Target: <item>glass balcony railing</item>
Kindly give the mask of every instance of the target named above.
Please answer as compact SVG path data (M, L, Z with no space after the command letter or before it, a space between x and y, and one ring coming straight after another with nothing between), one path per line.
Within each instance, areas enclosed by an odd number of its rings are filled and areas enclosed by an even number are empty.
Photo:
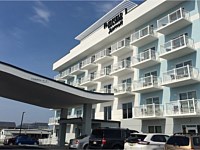
M150 118L155 117L161 117L163 116L163 112L164 108L163 110L163 105L159 104L147 104L145 105L141 105L137 107L134 107L134 117L137 118L145 118L152 117Z
M114 52L119 50L122 49L122 48L130 45L130 38L126 38L122 40L117 42L118 43L116 43L112 45L111 46L111 53L115 53Z
M189 20L190 16L189 12L185 10L182 8L179 9L171 13L166 16L165 16L157 21L158 31L161 27L162 28L168 25L169 24L170 24L182 18L184 18L188 20Z
M107 49L105 49L95 54L95 60L98 60L106 56L112 56L110 54L111 50Z
M113 89L103 88L101 90L100 88L100 93L113 93Z
M198 99L186 99L184 100L171 101L171 102L166 104L165 109L165 115L168 116L187 115L186 114L188 115L191 114L198 114L199 116L200 112L200 100Z
M192 39L185 35L183 35L167 42L163 45L161 45L161 49L160 53L161 51L160 55L164 55L166 53L170 52L175 51L180 48L184 46L188 46L189 47L194 48L194 43L193 39Z
M111 73L115 72L122 69L131 68L131 61L127 60L122 60L124 61L121 61L113 65L112 68Z
M80 63L77 64L71 67L71 73L81 70L82 64Z
M48 124L58 124L58 119L59 121L60 117L52 117L50 118L49 119L49 120Z
M92 57L89 57L82 61L82 65L81 68L83 68L88 65L94 63L95 59L95 56L90 56Z
M199 71L198 69L188 65L187 66L179 67L180 68L175 68L172 70L166 71L168 72L163 73L162 82L163 84L171 82L175 82L175 81L179 82L177 81L190 78L195 79L199 79Z
M133 91L145 88L152 87L159 87L161 83L161 79L159 77L151 75L151 76L146 77L142 78L141 78L137 81L135 81L133 87Z
M154 35L154 28L150 26L148 26L136 32L131 35L131 42L133 42L141 38L142 38L147 35Z
M89 76L84 77L82 83L84 83L92 81L96 78L96 73L92 74L87 75Z
M144 61L152 59L155 60L157 59L157 55L155 51L156 50L150 49L145 51L141 53L140 53L137 55L133 57L132 61L133 65L137 63L144 62Z
M110 75L111 71L111 69L109 68L105 68L103 69L102 69L98 72L96 73L95 78L95 79L98 78L105 76L106 76Z
M130 83L122 83L120 84L116 85L118 86L114 86L114 93L118 93L131 92L132 90L132 84Z

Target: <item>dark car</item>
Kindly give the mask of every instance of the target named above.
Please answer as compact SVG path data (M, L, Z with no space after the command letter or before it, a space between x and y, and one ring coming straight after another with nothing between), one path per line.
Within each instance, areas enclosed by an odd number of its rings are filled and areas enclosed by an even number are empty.
M17 137L18 137L17 135L16 137L8 138L5 139L3 143L5 145L14 145Z
M124 149L124 143L125 139L127 139L130 135L131 131L129 129L117 128L97 128L99 129L94 129L91 134L89 140L89 149ZM137 132L136 130L135 132Z
M22 136L18 136L15 141L15 144L18 145L26 144L29 145L39 145L39 141L26 135L20 135Z
M183 133L177 133L175 134L169 138L165 145L165 150L177 150L175 149L184 150L200 150L200 135L196 134L192 134L188 133L189 134Z
M88 148L89 138L91 136L86 135L82 135L74 139L70 139L69 145L69 149L87 149Z

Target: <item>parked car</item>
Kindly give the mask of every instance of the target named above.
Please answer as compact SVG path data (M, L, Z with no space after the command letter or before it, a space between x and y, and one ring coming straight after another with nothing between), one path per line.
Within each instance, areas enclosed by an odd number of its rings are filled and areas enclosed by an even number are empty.
M192 149L193 150L200 150L200 135L194 134L189 134L177 133L175 134L169 138L165 145L165 150L188 150L186 149L190 150Z
M88 148L89 138L91 136L87 135L83 135L81 136L80 136L74 139L70 139L69 145L69 149L87 149Z
M164 146L169 137L168 135L157 133L132 133L126 140L125 144L124 145L124 149L127 150L158 150L163 150L164 148Z
M39 141L26 135L19 135L21 136L17 136L15 142L16 145L20 145L24 144L31 145L39 145Z
M3 143L5 145L14 145L17 137L19 136L16 136L11 138L6 138Z
M93 130L90 136L89 141L89 149L123 149L124 147L124 140L130 136L131 131L129 129L117 128L99 128L97 129L93 129ZM135 132L137 132L136 130Z

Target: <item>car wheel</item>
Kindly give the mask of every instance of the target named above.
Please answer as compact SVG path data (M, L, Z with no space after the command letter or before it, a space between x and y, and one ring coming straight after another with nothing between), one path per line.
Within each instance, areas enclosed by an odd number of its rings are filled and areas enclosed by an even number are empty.
M88 149L89 148L88 144L86 144L83 149Z
M34 145L38 145L38 143L36 142L34 142Z
M18 143L18 145L23 145L20 143Z

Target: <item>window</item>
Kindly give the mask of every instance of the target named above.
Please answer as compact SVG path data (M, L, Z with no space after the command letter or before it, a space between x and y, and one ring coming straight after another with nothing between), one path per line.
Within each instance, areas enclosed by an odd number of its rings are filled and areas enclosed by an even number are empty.
M122 62L122 68L126 68L130 67L131 61L131 57L126 57L128 58L122 59L121 64Z
M196 92L197 91L191 91L189 92L179 93L179 99L181 100L192 99L194 99L192 98L197 99Z
M73 111L69 110L68 109L67 115L70 116L71 116L71 112Z
M131 102L129 103L122 104L123 114L123 119L132 118L132 103Z
M91 119L95 119L95 109L93 107L91 114Z
M151 139L152 141L157 142L166 142L168 140L169 136L163 135L153 135Z
M96 70L95 72L90 73L90 81L94 79L96 74Z
M104 88L104 92L107 93L111 93L112 85L110 83L109 85L105 85Z
M129 79L122 80L122 91L131 91L131 85L132 81L131 78L127 78Z
M111 120L111 106L106 106L108 107L104 107L104 120Z
M143 86L148 86L153 84L154 82L154 84L157 83L157 78L154 78L157 77L157 71L154 71L152 72L145 73L145 76ZM151 77L151 76L154 76L153 80Z
M146 104L159 104L159 97L154 97L146 99Z
M148 126L148 133L162 133L162 129L161 126Z
M111 65L104 67L104 75L109 75L111 71Z
M82 110L81 109L77 109L76 112L76 116L77 118L82 117Z

